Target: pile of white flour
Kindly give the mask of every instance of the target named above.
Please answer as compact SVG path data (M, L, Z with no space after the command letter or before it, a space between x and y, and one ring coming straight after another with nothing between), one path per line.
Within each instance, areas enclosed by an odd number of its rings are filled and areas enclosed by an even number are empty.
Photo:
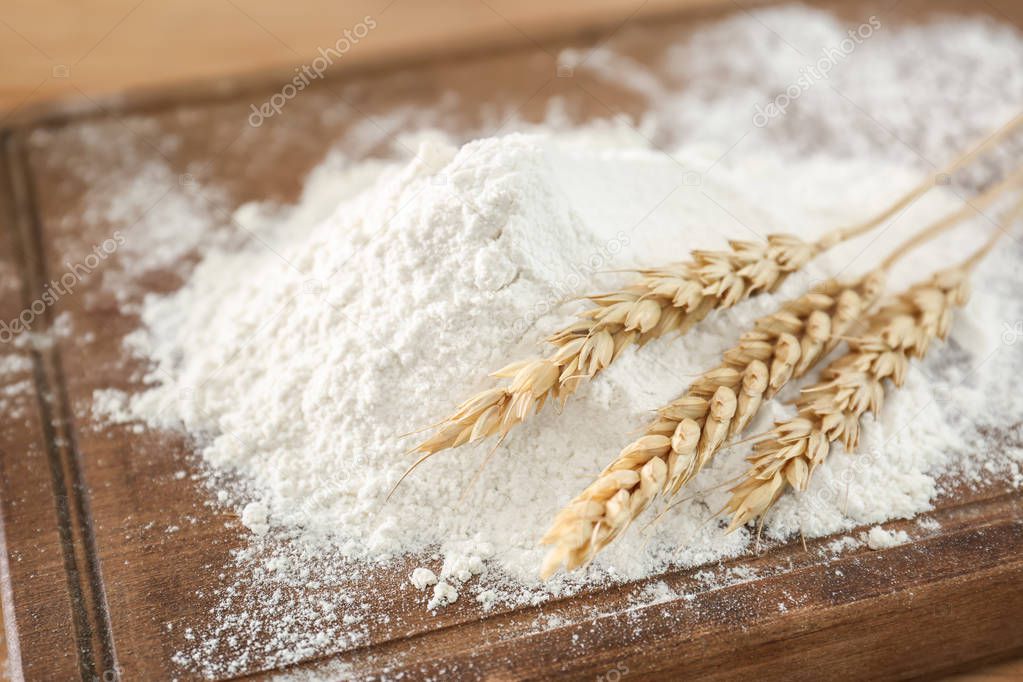
M681 95L662 82L645 129L662 133L681 106L704 122L702 136L672 129L681 142L665 154L627 122L571 131L542 126L458 146L438 132L421 132L403 141L417 150L413 160L350 162L335 156L311 176L298 206L246 205L234 217L260 239L242 248L211 247L176 294L147 299L130 349L152 363L148 391L130 397L110 391L96 393L97 412L192 434L224 504L236 505L260 548L261 574L272 574L282 557L326 555L350 571L412 555L421 566L410 577L431 610L456 600L477 600L482 607L540 600L574 586L564 575L541 587L535 577L543 551L536 543L555 514L643 427L654 409L683 392L693 377L712 366L750 323L825 276L862 273L899 240L962 204L955 192L939 186L884 228L883 238L867 237L828 253L773 293L711 316L683 339L673 336L625 354L610 370L582 388L561 414L550 408L511 435L487 461L492 443L439 453L415 471L386 503L385 496L412 460L413 432L440 420L465 398L489 384L488 372L538 350L537 342L568 319L581 303L569 299L629 281L612 270L684 260L690 251L787 231L813 240L826 230L867 217L909 189L931 170L864 146L852 154L843 145L797 154L770 136L732 151L749 120L727 122L738 103L711 89L708 77ZM1023 341L1019 242L1008 239L978 272L975 298L959 316L950 342L936 345L877 418L867 417L860 454L834 453L803 496L786 496L767 520L770 537L817 536L925 511L939 490L939 475L998 476L1020 483L1019 392L1010 389ZM693 565L739 554L751 546L746 530L727 535L712 519L727 497L727 483L743 470L743 445L722 451L692 486L696 494L645 531L641 521L597 560L590 580L651 576L671 564ZM796 72L783 45L750 39L764 28L732 20L702 33L700 46L724 39L752 46L741 62L766 69L742 89L742 103L769 100ZM931 66L1005 84L970 120L947 123L958 147L1008 119L1022 94L1019 82L999 81L1000 61L973 58ZM866 59L899 60L958 33L1019 56L1020 38L979 22L874 37ZM893 292L964 255L994 226L981 217L905 259L891 278ZM763 13L764 21L827 43L840 40L846 28L827 15L803 9ZM871 109L900 81L895 71L866 82L832 80ZM916 120L945 145L928 151L934 164L944 164L954 154L937 117ZM829 121L830 105L815 109L816 90L799 103L798 121ZM323 640L292 633L278 642L308 652ZM977 454L985 429L999 429L1003 448ZM789 410L777 400L753 427L761 430ZM592 68L625 70L606 49ZM891 111L902 112L914 95L889 94ZM328 640L354 629L336 624Z
M625 356L572 400L560 416L552 409L513 433L470 485L492 444L437 454L406 480L387 504L383 498L413 459L405 453L416 439L401 436L436 422L471 393L490 383L486 373L531 351L573 308L562 301L601 286L611 269L683 259L691 249L722 247L729 238L748 239L781 229L812 239L837 221L863 217L863 207L891 200L920 178L898 167L830 159L792 164L750 155L690 188L684 183L692 152L682 149L670 158L656 151L575 137L513 134L456 147L426 135L413 162L373 166L372 181L361 168L313 181L301 207L287 217L249 205L237 217L273 245L208 253L178 293L146 302L143 328L129 339L133 349L154 362L154 388L131 399L129 412L155 426L183 428L200 440L204 460L214 470L240 473L251 489L241 520L257 535L275 527L299 529L305 541L339 544L350 558L372 559L437 547L455 564L467 555L476 574L492 554L498 567L524 581L534 576L540 554L535 543L559 506L585 485L658 407L683 391L693 376L714 365L750 322L829 273L859 271L898 240L961 203L953 195L935 190L868 247L862 240L825 256L778 291L712 317L684 338L666 338ZM924 509L934 492L933 467L965 447L941 404L930 399L934 381L919 372L892 400L881 421L866 430L863 447L879 456L853 470L839 500L809 508L787 500L770 521L771 534L819 534ZM743 462L739 451L724 453L695 487L707 497L671 515L650 538L633 532L601 563L628 576L648 575L681 545L680 560L691 563L737 552L747 544L743 533L726 536L706 519L724 498L720 485L737 473ZM968 251L987 227L977 222L910 257L891 283L894 290ZM994 335L971 340L965 351L975 360L1002 331L996 320L971 317L992 310L995 293L984 286L957 333L971 325ZM815 480L820 488L846 472L854 459L837 455ZM792 190L812 183L818 195L831 197L826 215ZM315 224L305 207L335 207Z

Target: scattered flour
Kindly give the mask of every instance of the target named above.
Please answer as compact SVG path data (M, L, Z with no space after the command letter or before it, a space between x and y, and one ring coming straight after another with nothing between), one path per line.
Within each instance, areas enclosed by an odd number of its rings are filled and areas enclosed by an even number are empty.
M662 603L678 598L679 594L666 583L662 581L655 581L643 587L639 594L630 599L630 605L635 606L641 605L646 606Z
M475 600L480 603L484 611L488 611L492 609L497 601L498 597L497 593L493 590L484 590L478 593Z
M294 208L252 203L236 210L233 220L261 238L257 244L210 244L178 292L147 298L128 347L152 364L145 392L97 391L93 409L111 419L185 431L195 439L219 502L237 507L254 543L236 556L250 583L283 588L261 612L280 663L365 642L372 567L411 555L420 564L403 583L432 611L454 603L468 590L474 608L540 603L597 581L623 581L739 555L751 546L748 528L726 535L714 519L743 463L743 446L724 449L693 483L694 494L646 532L624 535L585 572L538 583L539 537L557 510L589 482L657 407L676 396L755 320L825 276L864 272L895 242L961 204L955 188L936 188L886 226L883 239L864 238L828 253L772 293L711 316L683 338L666 338L626 354L557 413L552 408L519 429L490 456L491 443L439 454L421 465L385 503L387 494L409 463L405 434L435 422L486 382L485 373L534 351L536 341L571 317L580 294L628 281L610 270L684 259L690 251L784 230L812 239L825 229L864 218L920 181L920 154L937 167L957 148L1010 117L1023 101L1023 72L1009 67L1023 59L1023 42L1014 32L974 19L878 33L764 130L751 126L752 106L770 101L798 76L804 61L768 35L764 22L799 36L806 55L843 40L847 27L829 14L804 8L782 8L716 23L665 51L664 63L696 64L683 89L628 57L629 34L602 48L585 68L617 79L649 99L649 111L638 123L622 120L566 131L559 125L518 125L525 131L463 143L433 130L407 136L415 158L343 164L333 155L311 178ZM880 415L866 417L859 453L834 450L805 493L781 499L764 528L769 538L818 537L927 510L948 472L974 481L998 475L1019 482L1023 452L1016 381L1023 335L1019 241L1006 240L977 273L976 296L958 318L950 340L911 370L905 388L891 395ZM900 288L968 250L991 225L981 218L907 257L893 274L891 288ZM220 596L221 623L179 661L200 668L224 637L259 628L233 615L234 585ZM970 97L970 109L946 112L929 80L958 83ZM904 75L936 46L945 52L907 95ZM864 539L872 549L904 542L909 536L875 527ZM333 588L334 601L326 606L292 594L312 583ZM755 431L793 412L778 400L752 425ZM977 458L975 444L993 432L1001 446ZM850 536L830 543L838 553L859 543ZM752 580L755 574L739 567L727 579ZM654 583L649 599L668 598Z
M851 536L846 535L831 541L827 544L825 548L828 554L835 555L854 549L861 546L862 542Z
M113 422L125 422L132 420L132 413L128 410L129 396L125 391L118 389L100 389L93 392L92 407L93 416L98 420L104 418Z
M11 422L27 416L26 398L32 395L34 385L30 373L33 367L31 356L27 353L9 352L0 356L0 409Z
M910 537L906 531L899 530L895 531L890 531L885 529L880 526L875 526L868 531L862 534L868 547L873 550L885 549L898 546L906 543L910 541Z
M31 358L28 354L11 353L0 356L0 377L6 377L6 376L29 372L32 368L32 363Z

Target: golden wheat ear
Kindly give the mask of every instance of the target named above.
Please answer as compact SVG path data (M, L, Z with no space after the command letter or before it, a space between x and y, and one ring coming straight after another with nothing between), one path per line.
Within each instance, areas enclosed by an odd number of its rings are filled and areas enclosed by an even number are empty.
M728 529L733 530L765 515L787 489L805 491L814 472L826 459L834 443L841 442L849 452L858 445L861 416L868 411L876 414L882 408L887 382L896 388L903 384L910 360L924 356L933 340L944 338L949 332L953 310L965 303L969 295L969 278L973 268L990 250L1001 235L1000 231L993 234L984 246L959 265L936 274L924 282L912 286L866 321L868 332L849 342L849 350L823 370L820 382L806 390L797 402L798 417L777 424L766 439L756 444L749 459L751 466L742 481L734 487L726 509L732 516ZM1023 212L1023 199L1009 214L1008 223L1014 222Z
M542 570L547 575L564 565L569 571L585 564L623 532L660 494L673 495L699 473L730 437L738 436L751 422L762 404L795 378L804 375L837 345L877 302L883 291L886 271L912 249L945 232L991 204L1023 180L1023 170L1019 170L959 209L922 229L897 246L876 270L853 282L826 281L803 296L783 304L779 310L756 321L735 347L724 352L722 364L700 376L681 397L661 408L643 436L626 446L595 481L560 512L541 542L552 546ZM755 502L772 505L780 489L770 486L756 491Z
M643 436L626 446L598 478L559 513L541 543L552 545L541 574L545 577L563 566L570 571L585 564L625 530L660 494L672 494L695 476L726 441L748 425L760 407L792 377L807 371L832 345L832 333L845 331L880 292L879 274L853 284L842 285L832 280L799 298L785 304L778 312L760 319L725 355L723 364L699 377L684 395L661 408Z

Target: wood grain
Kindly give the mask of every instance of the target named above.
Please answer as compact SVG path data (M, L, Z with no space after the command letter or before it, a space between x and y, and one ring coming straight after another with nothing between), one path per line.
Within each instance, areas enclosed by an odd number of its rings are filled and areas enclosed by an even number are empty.
M384 588L366 598L373 608L395 614L393 623L373 625L367 643L339 647L302 665L313 669L342 662L362 676L381 672L514 679L561 677L587 680L614 670L641 678L902 679L950 672L1023 653L1023 499L1018 491L992 484L982 489L957 488L942 498L931 515L941 530L924 532L912 520L891 526L912 532L914 543L881 552L855 551L834 559L820 549L826 541L785 545L698 571L675 571L648 581L582 594L532 608L501 609L481 619L472 606L460 603L431 619L412 600L402 567L380 572L373 581ZM172 654L188 648L184 628L209 619L219 573L230 565L229 552L247 539L236 519L214 505L194 474L195 458L189 443L177 434L95 423L91 411L94 390L105 388L140 390L139 366L125 356L120 342L138 323L102 281L120 270L115 260L46 312L38 326L48 328L59 314L75 331L34 352L26 390L0 430L0 508L3 537L0 567L12 670L30 679L91 679L109 672L122 679L190 679L198 674L171 661ZM584 73L558 78L556 56L561 44L529 45L525 48L324 82L290 102L286 113L255 129L247 124L249 107L277 90L275 79L182 102L171 96L111 107L102 101L88 116L62 115L5 132L0 170L0 320L13 319L48 281L119 228L130 238L145 214L85 216L103 182L158 171L171 200L197 193L225 228L231 208L253 199L295 200L305 174L334 146L355 157L390 153L393 132L429 123L463 138L499 132L511 117L540 121L556 96L574 122L643 110L644 102L622 85ZM633 42L635 59L653 62L666 42L700 27L695 20L649 23ZM122 292L132 303L148 292L173 290L181 282L171 266L128 279ZM890 16L892 23L963 5L951 2L928 8L906 1ZM237 674L263 676L273 667L266 652L255 654ZM652 604L643 589L660 580L678 596ZM441 92L457 93L456 107L437 107ZM560 625L545 629L535 624L552 616ZM1009 15L1019 26L1023 7Z

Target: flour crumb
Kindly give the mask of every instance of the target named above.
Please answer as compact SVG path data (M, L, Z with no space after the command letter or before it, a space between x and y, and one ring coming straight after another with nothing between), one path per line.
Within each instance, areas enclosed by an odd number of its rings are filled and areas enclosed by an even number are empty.
M852 536L847 535L828 542L825 548L827 553L833 555L837 555L850 550L860 547L863 543Z
M424 567L416 567L410 575L410 582L418 589L424 589L429 586L435 585L438 581L437 577L433 571Z
M241 516L241 520L244 525L256 535L264 535L270 528L268 519L269 513L267 507L263 504L259 502L249 502L243 509Z
M442 578L449 579L462 583L466 582L474 576L482 573L485 567L481 557L474 555L449 554L445 559L441 572Z
M457 599L459 594L455 587L448 583L443 581L438 583L434 586L433 595L427 606L429 610L435 610L440 607L454 603Z
M910 537L907 532L901 530L893 531L887 530L880 526L876 526L863 534L868 547L873 550L880 550L898 546L906 543L910 541Z

